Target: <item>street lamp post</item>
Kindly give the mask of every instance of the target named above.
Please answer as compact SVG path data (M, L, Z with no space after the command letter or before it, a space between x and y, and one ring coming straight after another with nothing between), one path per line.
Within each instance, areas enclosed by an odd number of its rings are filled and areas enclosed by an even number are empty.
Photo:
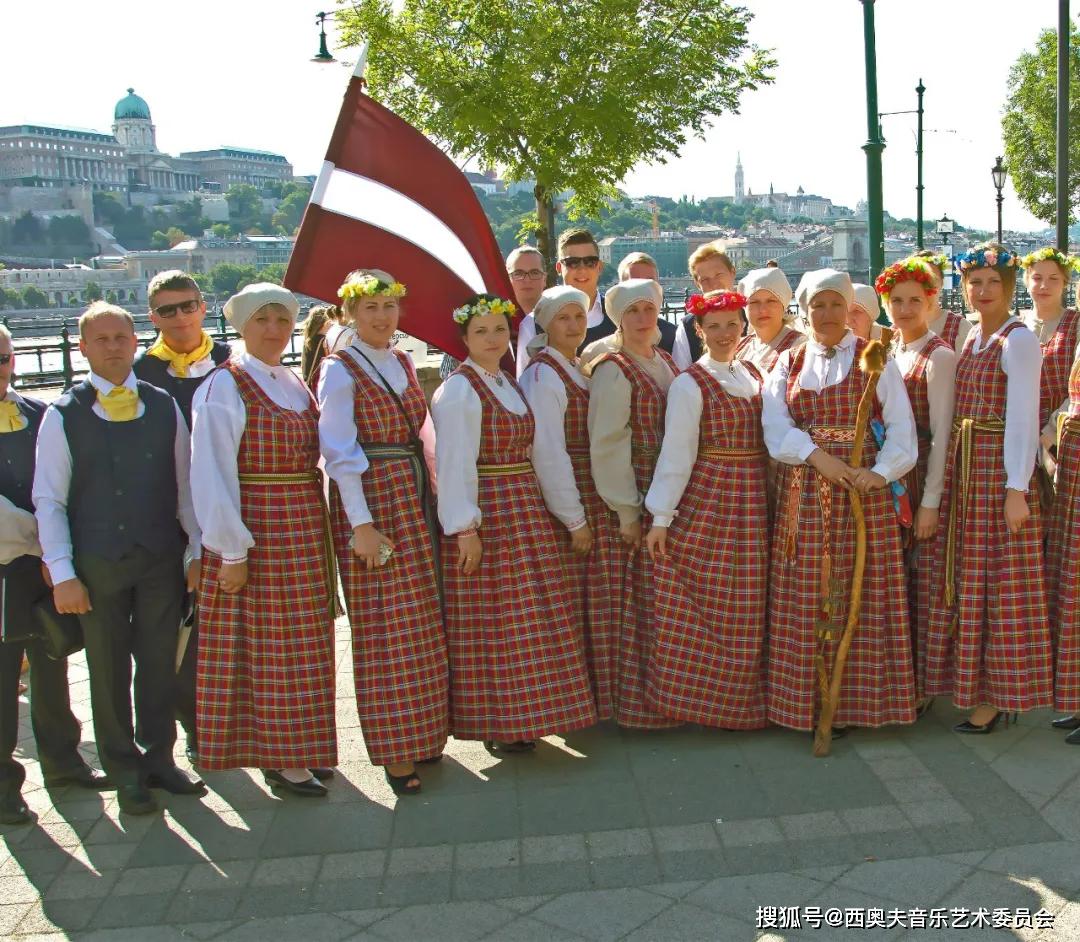
M884 266L883 197L882 186L882 152L885 146L882 140L877 105L876 50L874 8L874 0L861 0L863 8L866 97L868 128L868 138L862 149L866 152L867 168L868 235L870 260L869 277L871 283Z
M1007 174L1007 169L1002 162L1003 158L998 156L991 172L993 183L996 189L997 215L997 240L999 244L1002 242L1002 219L1003 191Z
M886 116L913 114L917 115L916 149L917 169L916 202L917 246L920 250L924 248L923 196L924 192L923 177L924 137L923 119L924 115L923 98L926 89L921 80L916 87L917 101L917 107L914 111L908 110L889 112L883 112L878 114L879 119ZM885 143L879 127L879 137L883 148Z
M321 64L330 64L338 61L328 50L325 26L326 17L334 15L324 12L320 12L316 14L316 21L319 25L320 29L320 45L319 50L316 55L310 61Z
M949 218L946 213L936 224L936 230L941 239L943 251L943 254L948 260L949 256L949 238L954 230L954 221Z

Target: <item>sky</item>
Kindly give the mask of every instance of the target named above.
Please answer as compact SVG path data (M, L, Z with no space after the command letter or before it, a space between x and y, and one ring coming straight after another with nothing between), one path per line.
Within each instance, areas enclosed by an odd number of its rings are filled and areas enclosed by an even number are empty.
M141 0L88 4L83 0L47 0L45 6L11 0L0 15L5 40L0 65L0 125L30 122L110 130L114 105L130 86L150 104L159 149L169 153L233 144L286 154L298 174L318 172L352 65L317 65L308 61L317 49L316 3L291 0ZM692 139L668 164L638 167L622 184L630 195L694 196L732 195L736 154L741 153L747 187L754 192L807 190L852 207L865 196L865 156L861 148L867 137L861 3L856 0L742 0L755 17L750 32L752 42L773 50L778 62L774 84L744 96L740 115L722 115L703 141ZM876 0L879 111L914 110L919 78L925 83L925 216L932 221L944 213L968 226L992 230L996 224L996 201L990 170L1001 147L1000 119L1009 67L1019 53L1032 47L1040 29L1056 26L1055 0L1029 0L1021 6L997 0L983 5ZM887 146L883 158L885 208L896 217L915 217L915 115L883 118ZM1005 186L1004 227L1022 230L1046 227L1023 209L1009 184Z

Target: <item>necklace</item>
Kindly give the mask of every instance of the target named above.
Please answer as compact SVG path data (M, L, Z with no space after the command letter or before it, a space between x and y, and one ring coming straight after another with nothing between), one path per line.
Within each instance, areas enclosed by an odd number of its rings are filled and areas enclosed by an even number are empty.
M481 367L479 367L482 373L495 383L497 386L502 387L504 384L504 380L502 374L494 374Z

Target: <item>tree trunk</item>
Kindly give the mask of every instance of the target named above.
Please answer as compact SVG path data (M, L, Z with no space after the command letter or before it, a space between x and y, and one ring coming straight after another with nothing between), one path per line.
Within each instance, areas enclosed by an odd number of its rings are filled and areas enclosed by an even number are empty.
M557 283L555 268L555 259L556 245L554 230L554 207L550 191L540 183L534 187L538 225L537 234L537 247L544 259L547 271L547 277L546 282L549 287Z

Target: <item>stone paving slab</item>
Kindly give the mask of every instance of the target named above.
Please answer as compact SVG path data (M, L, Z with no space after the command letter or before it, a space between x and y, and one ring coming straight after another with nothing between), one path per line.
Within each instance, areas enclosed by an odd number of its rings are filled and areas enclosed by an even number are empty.
M206 798L159 794L165 811L148 819L122 815L112 794L43 789L24 704L19 751L29 770L24 794L39 820L32 826L0 828L0 937L16 939L173 940L177 939L566 940L804 940L997 938L1065 942L1080 940L1080 752L1066 746L1042 711L988 737L961 737L950 732L959 715L942 701L916 727L852 732L823 760L810 756L810 737L780 730L728 733L691 727L651 734L622 732L608 724L564 738L548 737L533 754L495 759L478 744L451 741L444 762L422 770L424 792L398 799L366 758L353 700L347 626L338 623L338 717L342 759L327 801L307 801L272 795L257 772L209 774ZM898 911L981 907L1047 910L1055 926L1003 930L813 927L759 919L758 907ZM86 665L76 657L71 666L73 704L90 731Z

